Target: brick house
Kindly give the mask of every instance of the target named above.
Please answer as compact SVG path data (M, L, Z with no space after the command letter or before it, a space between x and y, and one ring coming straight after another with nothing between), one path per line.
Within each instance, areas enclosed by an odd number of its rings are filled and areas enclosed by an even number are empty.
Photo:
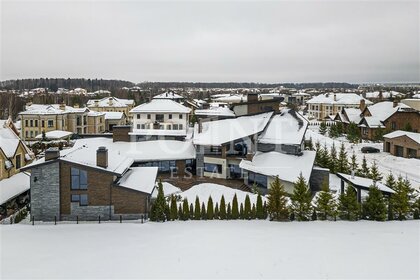
M86 145L73 149L59 151L55 149L46 150L45 158L23 168L31 171L30 189L31 201L31 214L36 220L51 221L55 219L60 220L97 220L99 216L104 220L119 219L120 215L125 219L137 219L149 212L151 194L154 190L157 172L157 167L131 167L133 160L129 158L121 156L116 152L109 153L105 147L93 148Z
M393 113L393 114L383 121L384 126L385 126L387 131L390 131L401 130L405 129L408 124L411 126L411 131L414 132L420 132L420 112L414 109L406 109L402 110L398 110Z
M420 133L409 132L398 130L384 135L384 144L383 148L384 152L388 152L395 156L403 157L408 158L420 158Z
M248 93L247 97L247 101L245 102L236 103L231 106L235 116L239 116L250 115L267 112L273 111L279 113L280 103L284 98L277 97L272 99L260 100L258 93Z

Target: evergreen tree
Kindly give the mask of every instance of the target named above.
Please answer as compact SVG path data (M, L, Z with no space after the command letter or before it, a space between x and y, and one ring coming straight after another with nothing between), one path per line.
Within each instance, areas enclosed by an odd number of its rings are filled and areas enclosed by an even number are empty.
M184 221L188 220L190 215L189 210L188 199L186 198L184 198L183 203L183 210L182 217Z
M239 218L239 213L237 197L236 192L233 198L232 205L232 219L236 220L237 219Z
M193 203L190 203L189 214L189 219L194 219L194 208Z
M420 219L420 197L418 197L415 202L414 204L413 202L413 218L416 220Z
M268 218L267 205L265 200L263 206L263 211L264 217L263 215L264 219L263 217L264 220Z
M194 213L194 218L195 220L199 220L201 219L201 215L200 202L198 196L196 196Z
M311 216L311 220L313 221L316 221L317 219L317 214L315 209L314 208Z
M336 124L332 124L329 129L329 136L332 138L336 138L340 136L340 132L339 134Z
M350 171L354 171L356 173L358 169L358 167L356 155L354 151L353 152L353 153L351 157L350 170Z
M376 185L372 185L369 189L368 196L363 204L363 210L365 214L369 220L381 221L385 221L387 217L387 209L386 205L385 200L381 192Z
M244 218L246 219L250 219L251 217L251 204L249 195L247 194L245 198L244 209Z
M340 218L344 220L349 220L353 221L359 219L360 211L360 206L357 200L356 192L352 186L348 185L344 193L340 194L339 200L339 204L338 209Z
M277 176L274 181L270 185L270 187L268 191L266 209L270 220L281 221L287 220L289 216L289 211L288 211L286 194L283 186Z
M385 182L386 186L387 186L392 189L395 190L396 184L395 178L391 172L390 172L387 177L386 180L386 184Z
M180 203L178 210L178 216L179 220L184 220L184 216L183 213L184 215L183 210L183 208Z
M321 135L325 135L327 131L327 126L325 121L322 121L319 128L319 132Z
M170 220L171 209L170 208L170 203L168 202L166 203L165 204L165 218L166 220Z
M221 220L225 220L226 218L226 206L224 197L223 194L221 198L220 205L219 216Z
M324 144L324 145L320 152L320 166L325 168L329 168L330 166L330 156L326 144Z
M259 193L257 197L256 208L256 218L259 219L264 219L264 211L263 207L262 198L260 194Z
M358 173L363 177L368 177L370 173L369 167L367 166L367 162L365 156L363 156L363 158L360 172Z
M404 180L401 176L399 176L394 190L396 192L391 195L391 201L393 208L394 212L399 220L405 220L410 212L411 208L411 204L410 201L413 197L413 192L414 192L409 183L408 180Z
M228 203L227 208L226 218L229 220L233 219L232 218L232 212L231 205L232 204Z
M311 201L312 199L310 190L305 179L301 172L297 180L294 184L294 188L293 193L291 196L292 204L292 208L295 214L298 221L308 221L311 214Z
M324 180L322 184L321 191L319 192L316 204L317 217L321 220L325 220L334 217L337 210L337 206L333 196L331 192L330 191L329 186L327 180Z
M159 181L158 186L158 194L156 199L152 205L151 210L151 220L159 222L160 221L164 222L166 219L165 211L166 209L166 201L164 195L163 186L161 182L162 181Z
M214 219L219 219L219 207L217 201L215 205L214 215Z
M360 130L356 123L352 122L351 122L348 127L347 132L347 138L350 142L355 143L359 142L360 138Z
M213 201L210 195L209 197L207 207L207 219L209 220L213 220L214 218L214 214Z
M241 202L240 207L239 218L241 219L245 219L244 214L244 208L242 203Z
M173 194L171 197L170 217L170 219L173 221L178 219L178 218L177 201L175 196Z
M321 166L321 160L322 154L321 156L322 150L320 149L322 149L320 144L319 139L315 144L315 149L316 153L315 162L317 165Z
M329 162L329 168L331 173L336 173L337 171L338 163L337 154L334 142L333 141L333 146L332 144L330 153Z
M372 180L376 182L381 181L383 177L382 176L378 169L378 167L376 163L376 161L374 161L370 169L369 176Z
M249 218L253 219L256 219L257 212L256 211L256 207L254 203L252 204L251 213L251 217Z
M207 215L206 208L204 202L202 202L201 209L201 220L207 220Z
M345 151L345 147L343 142L341 142L337 165L337 172L344 173L348 174L350 170L347 156L347 152Z
M342 122L336 122L336 125L337 133L340 135L344 133L344 130Z

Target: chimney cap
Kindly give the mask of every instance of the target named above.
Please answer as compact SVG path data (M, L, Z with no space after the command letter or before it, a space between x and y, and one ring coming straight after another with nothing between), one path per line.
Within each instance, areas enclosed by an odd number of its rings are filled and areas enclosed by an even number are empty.
M99 146L97 150L98 151L105 151L103 152L107 151L107 148L104 146Z

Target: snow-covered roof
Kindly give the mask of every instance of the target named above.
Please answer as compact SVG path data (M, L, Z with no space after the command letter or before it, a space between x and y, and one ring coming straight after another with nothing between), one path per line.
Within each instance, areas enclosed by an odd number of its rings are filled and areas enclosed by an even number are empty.
M155 187L156 177L157 177L158 167L131 167L122 177L117 184L120 186L138 191L145 193L150 194L152 193Z
M373 116L383 121L385 120L393 114L400 109L408 109L411 107L405 104L401 103L399 103L395 108L393 102L389 101L382 101L384 102L379 102L375 104L368 107L367 109L371 114Z
M415 94L411 97L415 99L420 99L420 93L416 93L418 94Z
M302 116L294 111L290 109L284 109L281 113L273 116L263 133L259 136L258 140L260 143L281 144L301 144L307 127L309 122Z
M54 140L63 139L68 137L72 135L73 133L73 132L58 130L52 130L54 131L49 131L45 133L45 138L48 139ZM42 139L42 134L38 134L35 138L36 139Z
M402 136L406 136L410 138L416 142L420 144L420 133L410 132L399 130L392 132L385 135L384 136L384 137L389 138L394 138Z
M113 97L105 97L101 99L92 99L88 100L87 105L89 107L127 107L131 105L134 105L134 100L130 99L124 99Z
M0 187L0 205L17 196L23 193L28 190L29 190L30 186L30 177L27 173L23 172L14 175L9 178L8 178L1 180Z
M358 123L360 122L361 118L361 110L358 108L343 108L344 111L348 118L348 122L352 122L357 124Z
M172 92L167 92L154 96L153 99L183 99L183 96L177 94L171 91Z
M212 97L215 102L220 102L233 103L246 102L247 100L247 96L242 94L223 94L219 95L213 95Z
M140 105L134 108L129 112L132 113L187 113L185 114L190 113L191 109L187 107L186 107L181 104L169 99L152 99L152 101Z
M2 149L7 158L8 157L12 157L15 153L20 141L19 137L16 134L7 124L7 120L0 120L0 149Z
M341 173L337 173L338 177L343 178L355 186L357 186L369 189L372 185L375 183L379 190L389 193L395 193L395 191L390 188L382 183L380 182L375 182L371 179L357 176L353 176L348 174Z
M167 182L162 182L163 189L164 193L165 198L174 194L178 194L182 193L181 189ZM158 194L158 184L156 184L156 186L152 194L152 198L156 198Z
M381 92L379 91L375 91L373 92L368 92L365 94L366 98L370 98L374 99L376 98L380 98L382 94L382 98L385 98L400 97L405 95L399 92L393 91L385 91Z
M380 118L372 116L368 117L364 117L364 119L366 122L368 127L372 128L377 127L385 127L382 122ZM365 125L363 124L359 125L362 127Z
M251 161L246 160L242 160L239 166L243 169L256 173L274 177L278 176L281 180L289 182L295 182L301 173L306 180L309 181L315 159L316 151L304 151L303 155L298 156L276 152L275 151L266 153L258 152L256 153Z
M195 110L195 115L214 116L225 116L234 117L235 115L233 111L226 107L222 107L216 106L218 107L211 107L208 109L199 109Z
M65 105L57 104L34 104L26 106L26 111L24 111L18 114L28 115L31 114L39 114L46 115L51 114L55 115L56 114L77 113L89 112L89 108L77 108Z
M105 120L119 120L123 118L124 114L123 112L104 112L105 114Z
M204 145L219 146L226 143L253 135L262 132L266 126L271 117L273 112L264 113L250 116L244 116L236 118L206 122L202 123L202 132L198 132L198 124L195 125L194 139L193 142L197 145Z
M322 94L318 95L307 101L307 104L327 104L348 105L359 105L361 100L365 100L365 104L368 105L372 104L372 102L355 93L325 93L327 94Z

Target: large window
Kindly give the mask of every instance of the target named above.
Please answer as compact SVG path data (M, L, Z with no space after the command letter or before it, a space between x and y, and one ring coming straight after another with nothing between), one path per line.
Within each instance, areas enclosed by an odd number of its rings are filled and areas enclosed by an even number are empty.
M88 195L86 194L72 194L71 197L71 202L79 202L79 205L82 206L88 206Z
M48 127L53 127L53 120L48 120Z
M156 121L161 122L165 121L164 120L164 115L162 114L156 114L156 118L155 116Z
M81 189L83 190L87 189L87 171L72 167L71 170L71 189L73 190L77 190Z
M21 167L21 155L19 154L17 156L16 154L15 162L16 160L15 164L15 168L17 169L20 169Z
M147 162L138 164L138 166L145 166L158 167L158 171L161 172L170 172L171 170L175 170L176 172L176 162L174 161L155 161L151 162Z
M222 172L222 165L218 164L208 163L204 163L204 171L207 172L213 173L217 173L221 174Z
M257 173L249 172L248 175L248 183L251 185L255 184L254 183L258 186L265 188L267 188L267 177L264 175L262 175Z

